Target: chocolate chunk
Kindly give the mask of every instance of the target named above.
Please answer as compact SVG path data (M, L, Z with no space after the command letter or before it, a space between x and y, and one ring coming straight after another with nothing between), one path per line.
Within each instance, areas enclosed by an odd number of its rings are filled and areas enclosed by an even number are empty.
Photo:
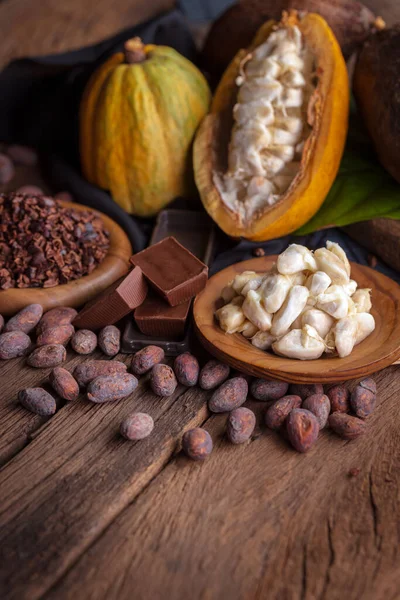
M184 334L191 302L190 300L178 306L172 307L166 302L154 294L149 294L143 304L136 309L134 313L134 319L139 329L143 334L154 337L159 336L166 339L180 339Z

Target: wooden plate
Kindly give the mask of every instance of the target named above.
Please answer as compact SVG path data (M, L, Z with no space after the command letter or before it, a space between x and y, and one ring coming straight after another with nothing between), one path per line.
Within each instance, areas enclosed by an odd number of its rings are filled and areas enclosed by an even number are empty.
M69 202L62 202L63 207L71 207L78 211L90 210L98 215L102 220L105 227L110 233L110 245L107 255L101 263L91 274L71 282L50 288L32 288L0 290L0 315L11 316L26 306L32 303L38 303L42 305L45 311L58 306L78 307L105 289L129 270L129 259L132 254L131 244L124 231L112 219L101 213L83 205Z
M367 267L352 263L352 278L356 280L360 288L372 288L372 313L375 319L376 327L373 333L353 350L350 356L343 358L324 356L317 360L303 361L281 357L256 348L240 334L225 334L214 319L214 315L222 288L230 282L236 274L245 270L252 270L260 272L269 270L276 260L277 256L268 256L238 263L227 268L212 277L203 291L197 297L194 304L194 317L196 329L200 340L207 350L218 359L247 374L259 377L272 378L292 382L338 382L367 376L390 365L400 357L400 287L391 279Z

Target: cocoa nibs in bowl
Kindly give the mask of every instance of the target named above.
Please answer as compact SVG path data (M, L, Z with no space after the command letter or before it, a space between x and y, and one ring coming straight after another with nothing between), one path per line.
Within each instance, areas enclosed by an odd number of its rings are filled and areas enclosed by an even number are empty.
M105 230L101 219L91 211L78 211L72 208L64 208L60 202L49 197L37 195L0 194L0 289L38 287L48 288L74 280L91 273L105 257L109 248L109 233Z

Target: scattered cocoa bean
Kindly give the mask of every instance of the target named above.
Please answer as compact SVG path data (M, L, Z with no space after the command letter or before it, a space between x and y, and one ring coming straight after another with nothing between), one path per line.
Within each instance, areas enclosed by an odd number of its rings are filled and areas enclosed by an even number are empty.
M40 320L42 316L43 312L43 307L39 304L30 304L13 316L9 320L5 326L4 330L5 332L16 331L22 331L28 335L36 326Z
M122 373L124 374L110 375L106 375L100 376L90 382L87 392L87 396L89 400L95 403L101 403L120 400L130 395L138 386L138 381L136 377L128 373Z
M261 257L265 256L265 251L262 247L258 247L258 248L253 249L253 256L257 257Z
M73 320L78 314L76 310L72 308L68 307L57 307L46 312L42 317L38 325L37 330L38 335L46 329L63 325L71 324Z
M44 193L43 189L38 186L32 184L28 184L18 188L15 193L19 195L40 196L45 194Z
M62 325L46 329L37 337L37 346L51 345L56 344L66 346L74 334L74 327L70 324L66 325Z
M346 413L350 411L350 401L349 403L350 394L349 389L342 385L335 385L329 389L326 393L330 401L331 405L331 412L339 412Z
M298 395L303 400L309 396L315 394L323 394L324 392L322 384L291 384L289 388L289 393L293 395Z
M254 430L256 423L256 418L254 412L245 407L240 407L233 410L229 415L227 425L227 436L230 441L235 444L240 444L246 442L251 436Z
M214 392L208 402L209 410L214 413L229 412L242 405L246 401L248 392L248 383L243 377L235 377L226 381L216 390Z
M21 331L13 331L0 334L0 360L7 360L17 357L24 356L29 350L31 346L31 341L28 335Z
M366 378L362 380L361 380L358 385L363 388L370 391L371 393L376 394L377 392L376 382L371 378Z
M303 453L308 451L318 438L319 430L318 420L314 414L307 410L299 408L292 410L287 419L287 432L288 438L293 447L299 452Z
M38 156L36 151L32 148L26 146L18 145L10 145L7 149L7 155L11 158L14 163L24 166L28 166L32 167L37 165L38 160Z
M279 399L266 410L265 417L265 423L268 428L275 430L279 430L290 413L294 409L300 408L302 401L299 395L288 395Z
M51 344L37 347L29 356L27 360L28 365L35 368L42 368L55 367L57 366L66 360L66 350L64 346L59 344Z
M199 380L199 384L202 389L207 390L213 389L223 383L229 376L230 370L229 366L215 360L209 360L200 371Z
M114 375L121 375L126 373L127 368L125 364L119 361L101 360L90 360L86 362L78 365L74 369L73 375L80 387L85 387L92 381L99 376Z
M22 390L18 393L18 399L22 406L34 413L43 416L50 416L56 413L56 400L47 391L41 388L29 388Z
M115 325L110 325L103 328L99 333L98 340L99 346L103 353L108 356L112 357L116 355L120 350L120 341L121 335L120 331Z
M10 182L13 178L15 174L15 170L14 165L12 161L9 157L4 154L0 154L0 184L6 184Z
M76 331L71 340L71 346L74 351L79 354L83 355L87 355L91 353L96 349L97 343L97 335L93 332L89 330L84 329Z
M51 372L49 376L49 380L51 385L58 395L62 398L69 401L73 401L77 399L79 394L79 387L77 382L71 373L64 368L60 367L55 367Z
M262 379L254 379L251 384L250 389L252 395L256 400L261 401L274 401L279 399L283 397L287 392L289 385L288 383L281 381L270 380Z
M361 470L360 468L354 467L348 471L348 477L351 478L357 477L360 474Z
M335 412L330 415L328 419L328 423L331 429L342 438L349 440L355 439L366 432L367 426L364 421L356 417L351 416L346 413Z
M72 194L66 191L62 191L55 194L54 198L63 202L74 202L75 200Z
M4 318L0 313L0 334L2 333L4 326L5 322Z
M190 387L197 385L199 374L199 364L197 359L193 355L187 352L176 357L174 364L174 371L177 379L180 384Z
M120 427L120 432L122 436L129 440L140 440L148 437L154 428L154 423L153 419L149 414L137 412L130 415L123 420Z
M326 426L331 409L330 401L327 395L323 394L315 394L310 396L309 396L304 400L302 404L302 408L308 410L314 414L317 419L319 426L320 431Z
M364 419L370 415L375 408L376 404L376 393L367 388L366 388L359 384L355 388L351 393L350 402L351 407L356 416L360 418Z
M163 349L159 347L153 345L149 345L144 348L136 353L132 359L131 367L132 371L135 375L141 375L146 373L151 370L153 366L159 363L163 360L165 355Z
M186 455L193 460L200 461L206 459L211 454L213 447L212 439L209 433L202 428L194 428L184 433L182 440L182 448Z
M173 370L170 366L163 364L156 364L152 369L150 376L150 385L152 390L155 394L159 396L166 397L172 395L176 388L178 383Z

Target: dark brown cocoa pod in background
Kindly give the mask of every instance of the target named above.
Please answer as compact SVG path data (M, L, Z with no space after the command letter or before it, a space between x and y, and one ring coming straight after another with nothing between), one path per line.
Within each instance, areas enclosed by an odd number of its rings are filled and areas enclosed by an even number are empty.
M234 444L240 444L249 440L254 430L256 423L256 418L254 412L245 407L240 407L233 410L229 415L227 423L227 430L226 430L228 439Z
M199 373L199 364L197 360L193 355L187 352L176 357L174 364L174 371L176 376L179 383L188 387L191 387L196 385L198 381Z
M316 394L324 394L323 384L290 384L289 389L289 394L300 396L301 399L304 400L309 396Z
M206 390L210 390L215 388L223 383L229 376L230 370L229 366L222 363L216 360L209 360L200 371L199 380L199 384L202 389Z
M21 331L13 331L0 334L0 360L7 360L26 355L30 349L31 345L32 345L31 340L28 335Z
M330 401L327 395L323 394L316 394L309 396L304 400L301 407L313 413L316 417L319 425L320 430L326 426L331 409Z
M341 412L346 413L350 411L350 401L349 403L350 395L350 390L343 385L335 385L327 390L326 394L330 400L331 406L331 412Z
M81 329L76 332L73 336L71 340L71 346L73 350L77 353L81 355L87 355L92 353L96 349L97 345L97 335L93 332L89 330Z
M120 341L121 335L120 331L115 325L110 325L105 327L99 332L98 339L98 343L100 348L105 355L112 357L119 353L120 349Z
M182 448L186 455L193 460L200 461L204 460L211 454L213 447L212 439L209 433L203 428L194 428L184 433L182 440Z
M281 381L270 380L262 379L254 379L250 386L250 391L252 395L256 400L261 401L274 401L279 399L283 397L287 393L289 385L288 383Z
M170 366L163 364L155 364L151 371L150 378L150 385L153 392L157 395L163 397L167 397L172 395L177 387L178 383L173 370Z
M277 430L281 428L291 411L296 408L300 408L302 401L299 395L287 395L274 402L267 410L265 414L265 423L268 428L275 430Z
M36 342L37 346L43 346L51 344L60 344L66 346L71 339L74 334L74 327L70 324L66 324L68 325L63 325L46 329L38 336Z
M355 439L361 435L366 433L367 426L364 421L356 417L349 415L346 413L335 412L330 415L328 419L329 427L338 435L344 439L349 440Z
M208 405L210 411L216 413L229 412L242 405L246 401L248 392L248 385L246 380L241 377L235 377L224 382L213 394L209 400Z
M294 409L289 415L287 419L287 432L288 438L292 446L299 452L303 453L308 451L317 440L319 432L319 428L318 421L315 415L309 411L304 409Z
M41 388L28 388L24 390L21 390L18 394L18 399L22 406L34 413L43 416L50 416L56 413L56 403L54 397L45 390Z
M161 362L164 358L165 354L163 349L157 346L149 345L144 348L136 353L132 359L131 366L132 372L136 375L142 375L146 373L151 370L153 366Z
M57 366L66 360L66 350L64 346L59 344L51 344L37 347L29 356L27 360L28 365L35 368L42 368L55 367Z
M114 361L106 360L90 360L76 366L73 372L73 376L81 387L87 386L91 381L100 376L109 375L121 375L126 373L127 369L126 365L120 361L112 360Z
M55 367L51 372L49 376L49 380L51 385L58 395L63 399L69 401L73 401L77 399L79 395L79 386L77 382L71 373L65 369L61 367Z
M5 332L17 331L21 331L28 334L34 329L39 322L41 318L43 313L43 307L39 304L30 304L9 319L4 328Z

